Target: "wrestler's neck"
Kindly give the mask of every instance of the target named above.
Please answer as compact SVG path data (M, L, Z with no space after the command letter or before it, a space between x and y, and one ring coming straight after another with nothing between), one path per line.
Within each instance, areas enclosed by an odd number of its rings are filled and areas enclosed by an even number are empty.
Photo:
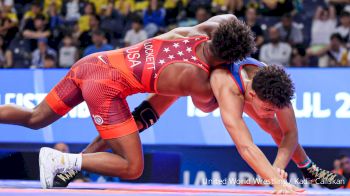
M245 66L244 69L241 70L241 73L240 73L243 80L242 80L244 84L243 87L245 88L244 91L245 92L244 96L245 102L250 103L252 100L252 96L250 92L253 92L252 84L253 78L256 72L256 67L254 66Z
M245 90L244 93L245 91L244 97L244 101L248 103L251 103L253 97L252 96L250 92L252 92L253 91L252 86L252 80L246 80L244 81L245 85L244 83Z
M214 53L212 51L211 41L210 40L208 41L203 43L201 49L202 52L201 52L206 63L211 67L216 67L225 63L226 62L214 55Z

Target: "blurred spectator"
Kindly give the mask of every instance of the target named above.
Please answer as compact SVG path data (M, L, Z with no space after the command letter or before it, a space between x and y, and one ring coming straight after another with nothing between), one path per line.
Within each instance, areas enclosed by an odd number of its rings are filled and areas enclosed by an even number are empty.
M188 1L188 3L186 7L187 9L187 16L185 17L190 17L192 18L196 16L194 15L198 9L198 8L203 7L207 9L208 10L210 10L211 6L211 2L213 1L210 0L192 0Z
M242 0L213 0L211 4L213 9L213 12L218 14L227 13L237 15L235 16L240 17L244 16L245 10L244 1Z
M63 19L58 13L57 9L56 4L52 3L48 8L48 27L50 28L51 32L50 40L49 45L55 49L56 51L58 48L58 46L63 36L62 33L62 28L64 20Z
M326 2L327 3L335 6L337 13L338 16L343 10L346 10L350 12L350 0L325 0Z
M71 34L74 41L73 42L77 44L78 47L80 44L80 40L79 40L82 34L79 30L79 25L78 23L74 23L72 26L72 28L71 32L65 33L67 34Z
M350 180L349 182L350 178L350 157L345 155L344 155L339 159L340 161L340 168L342 172L341 173L347 180L347 185L343 188L350 188Z
M263 31L260 25L258 24L257 23L257 16L256 9L254 8L249 8L246 10L245 17L246 22L251 28L251 29L254 33L256 37L255 41L258 49L261 47L264 42L264 36ZM259 52L258 54L258 50L256 53L252 55L254 58L258 58Z
M56 4L53 4L49 5L47 12L48 18L49 23L48 21L49 28L52 30L55 29L59 27L63 24L63 20L59 14L58 11L58 7L57 9Z
M52 5L58 10L56 10L59 14L62 8L63 0L44 0L44 8L43 12L45 13L49 11L50 10L50 6L52 6Z
M36 2L31 3L31 9L25 13L23 19L25 20L23 21L28 21L30 19L34 20L35 19L37 15L41 14L42 8L41 10L41 6L39 2L35 1Z
M179 22L178 26L183 27L187 27L196 25L203 22L207 20L211 17L211 15L209 11L206 7L198 7L198 9L196 11L194 20L193 18L187 18L184 20Z
M95 53L105 51L112 50L114 49L112 45L106 44L106 40L105 35L102 31L98 30L96 31L94 31L92 35L92 39L93 45L88 46L84 51L84 52L83 56L87 56L87 55Z
M145 39L144 29L147 33L147 37L156 35L170 30L176 26L192 26L207 20L213 14L232 13L239 17L245 13L245 20L255 34L257 47L261 47L264 42L263 32L257 18L257 12L267 16L283 16L282 21L275 26L279 31L281 39L275 45L273 41L264 45L270 46L270 50L284 46L286 41L295 48L291 49L289 62L291 66L302 66L308 64L308 55L315 56L310 60L318 60L319 67L330 66L344 66L350 63L350 9L349 0L324 0L331 5L327 8L320 6L314 15L311 30L311 43L306 53L300 46L310 39L307 34L311 26L307 21L311 13L303 13L295 16L307 22L303 24L294 23L292 17L300 6L301 0L164 0L160 1L152 0L25 0L21 1L7 0L0 0L0 34L3 43L0 58L7 60L0 62L0 67L28 67L31 63L31 52L36 49L38 39L47 38L49 48L60 49L58 66L68 67L75 62L77 54L89 46L94 46L97 51L96 45L92 41L92 32L99 30L104 31L105 37L102 45L109 43L114 46L132 45ZM276 22L277 17L266 17L261 21L268 26ZM133 24L133 15L140 15L145 25L143 31L141 23ZM275 56L284 56L286 59L288 55L286 47L284 52L278 51L276 55L272 55L271 59L275 62ZM339 27L335 27L336 23L336 10L339 15L340 23ZM304 0L304 5L308 7L318 5ZM71 35L66 45L63 40L63 35ZM330 36L334 33L339 33L342 39L338 40L338 36L333 36L331 44ZM257 53L264 58L261 51ZM19 29L20 35L16 37ZM59 48L62 40L63 46ZM31 48L27 47L30 42Z
M48 27L45 23L45 17L42 15L37 15L35 19L34 20L34 26L30 26L29 22L24 29L23 34L24 38L29 39L31 42L31 48L33 51L36 47L36 45L37 39L46 38L47 40L51 34L51 33Z
M264 44L261 48L259 58L262 61L268 64L277 64L286 66L290 64L289 63L291 56L292 50L291 46L287 43L283 42L281 42L280 35L278 29L274 27L270 27L268 32L269 36L269 41L271 42Z
M1 7L6 6L8 6L13 7L14 3L14 0L2 0L1 2L0 0L0 5Z
M165 10L166 8L166 24L175 24L183 18L186 14L185 6L186 6L187 1L185 0L165 0L164 5Z
M107 35L106 37L110 43L113 41L123 38L125 25L125 18L118 11L114 9L114 7L113 3L109 3L107 7L106 8L102 8L101 13L101 22L100 26L101 28Z
M31 64L31 45L29 40L23 38L22 34L18 33L15 37L11 42L5 54L7 66L5 67L18 68L29 68Z
M287 13L291 13L293 10L294 9L293 0L260 0L262 1L262 5L261 10L262 14L266 16L281 16Z
M62 143L56 143L53 148L56 150L57 150L64 153L68 153L70 152L69 147L67 144L60 142Z
M236 15L237 17L241 17L244 16L245 11L244 2L243 0L226 0L224 1L220 0L215 2L218 3L221 5L221 9L220 11L224 13L228 13Z
M69 0L64 6L64 8L62 12L64 13L65 19L68 23L72 22L76 22L80 17L80 11L79 13L80 7L80 1L78 0Z
M56 61L56 60L55 56L54 56L50 54L46 54L48 55L45 55L44 59L43 68L57 68Z
M18 18L16 13L11 4L10 2L10 4L5 2L3 6L0 9L2 15L3 13L3 17L8 18L9 20L17 25L18 23Z
M95 15L96 15L96 9L94 4L92 3L86 3L86 4L84 8L84 14L80 17L78 21L79 25L79 28L80 32L84 32L90 30L90 25L89 27L91 17Z
M226 0L212 0L211 4L212 10L215 13L223 13L227 11L227 6L226 4L230 1Z
M158 2L157 0L150 0L150 3L148 7L143 13L143 20L145 28L146 33L147 31L148 37L153 37L155 33L159 30L159 28L165 27L165 21L166 11L162 6L162 2Z
M277 23L275 26L279 31L281 38L282 41L287 42L292 45L302 44L303 42L303 34L301 29L297 23L293 22L293 18L291 14L286 14L282 16L282 18L281 22Z
M109 0L87 0L92 3L93 3L96 9L96 14L100 14L102 10L106 8L109 2Z
M90 26L89 30L86 31L81 34L79 38L80 46L81 48L85 48L90 45L92 44L92 32L95 31L100 30L100 17L96 15L92 15L90 16L89 25Z
M321 57L319 56L327 55L327 63L322 64L323 67L328 66L350 66L350 57L349 53L345 47L343 45L343 41L341 36L339 33L335 33L333 34L332 34L330 39L330 43L328 46L317 51L314 51L310 49L306 52L309 54L307 55Z
M311 46L324 46L329 44L330 40L331 39L329 39L335 28L337 23L335 9L332 5L327 9L325 9L320 6L317 9L313 19L312 28L311 42Z
M294 48L292 49L292 53L291 66L294 67L301 67L308 66L309 64L308 57L306 56L306 52L304 48Z
M7 66L5 55L4 49L3 44L4 46L4 41L2 36L0 36L0 68L8 67Z
M9 45L11 41L15 36L18 31L18 26L17 28L18 22L17 15L8 11L9 8L4 10L3 11L0 7L0 37L1 35L4 39L4 46L6 49Z
M211 15L209 11L210 10L208 10L204 7L199 7L196 11L195 15L196 23L197 24L199 24L206 21L207 20L211 17Z
M127 32L124 39L125 45L126 46L128 46L133 45L142 41L146 39L147 39L147 34L145 30L143 30L142 24L142 20L139 18L135 17L133 20L132 25L132 29L131 29L128 31Z
M340 159L335 159L333 163L333 168L332 172L337 173L341 173L342 172L341 167L341 161L339 160L343 157L338 158Z
M318 51L323 49L329 45L330 41L330 37L332 34L335 28L337 23L335 9L332 5L327 9L325 9L320 6L317 9L313 19L312 27L311 32L311 45L308 49L308 50L312 50L313 53L317 53ZM326 56L320 56L318 60L318 66L322 67L327 66L328 62L328 57Z
M38 47L32 54L32 65L30 65L34 68L43 68L44 66L44 64L45 56L48 55L54 56L56 63L57 55L56 51L48 46L47 43L48 40L45 38L41 38L37 40L37 43Z
M151 0L136 0L134 1L135 3L134 8L134 12L140 12L146 9L147 9L148 5L149 7L150 1Z
M341 36L343 40L346 44L347 48L350 48L350 12L347 11L343 11L340 16L340 25L335 29L335 33L339 33Z
M116 0L114 5L115 9L119 11L122 15L126 16L130 14L130 13L134 11L135 4L134 0Z
M67 68L72 66L78 59L79 58L78 54L78 50L76 46L74 46L72 37L67 35L67 36L64 37L63 42L63 46L60 48L59 53L59 67Z

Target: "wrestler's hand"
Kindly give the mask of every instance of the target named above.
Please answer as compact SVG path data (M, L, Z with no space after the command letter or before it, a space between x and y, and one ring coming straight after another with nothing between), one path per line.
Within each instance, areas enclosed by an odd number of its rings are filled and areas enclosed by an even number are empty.
M306 190L297 187L291 184L284 180L280 182L275 182L273 185L274 189L273 194L296 194L304 192Z
M280 176L283 180L287 180L288 174L284 169L279 168L275 167L275 168Z

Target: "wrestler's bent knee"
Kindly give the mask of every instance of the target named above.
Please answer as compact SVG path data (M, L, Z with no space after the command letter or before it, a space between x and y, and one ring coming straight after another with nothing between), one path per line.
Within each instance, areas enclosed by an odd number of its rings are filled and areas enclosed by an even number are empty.
M143 165L142 167L132 168L128 169L127 174L126 172L125 176L121 177L124 179L132 180L140 178L143 173Z

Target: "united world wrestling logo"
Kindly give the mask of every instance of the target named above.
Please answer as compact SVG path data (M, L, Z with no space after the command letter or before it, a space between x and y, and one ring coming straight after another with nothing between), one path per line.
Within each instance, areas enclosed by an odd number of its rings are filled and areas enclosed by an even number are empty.
M92 115L93 118L95 123L98 125L102 125L103 123L104 122L102 117L98 115Z

